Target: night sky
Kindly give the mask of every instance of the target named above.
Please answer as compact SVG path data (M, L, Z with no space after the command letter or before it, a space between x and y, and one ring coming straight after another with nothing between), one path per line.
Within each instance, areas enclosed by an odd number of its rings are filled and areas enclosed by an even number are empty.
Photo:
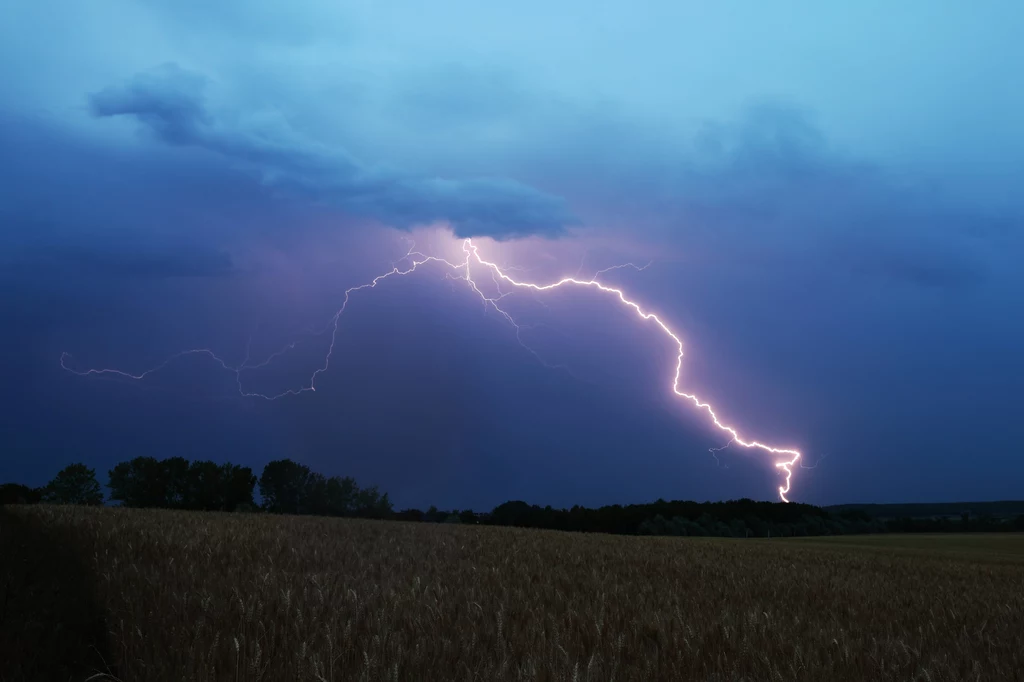
M489 508L510 498L560 506L684 499L775 498L780 479L772 456L731 446L706 416L670 392L676 352L667 336L598 291L564 289L501 299L521 333L447 269L431 264L352 295L315 391L271 401L239 396L234 374L202 354L183 356L139 382L61 369L116 368L137 375L183 350L207 347L233 366L295 345L268 366L242 375L245 390L274 393L306 386L331 343L326 328L347 290L391 269L410 250L458 260L463 236L516 277L542 283L633 262L600 277L663 319L685 342L682 386L707 400L743 437L802 450L790 498L813 503L1006 499L1024 496L1020 417L1024 379L1024 126L1020 4L856 3L648 3L643 13L624 3L339 2L38 0L7 4L0 32L0 480L41 485L67 463L84 461L100 473L133 455L180 456L252 465L290 456L327 475L350 475L389 492L397 506Z

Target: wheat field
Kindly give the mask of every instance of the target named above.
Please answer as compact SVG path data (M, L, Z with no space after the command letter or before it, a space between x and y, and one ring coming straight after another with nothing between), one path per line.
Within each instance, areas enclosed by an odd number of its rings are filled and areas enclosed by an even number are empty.
M631 537L487 527L235 514L39 506L4 508L1 519L0 680L269 680L1024 680L1024 536L998 536L962 552L900 551L897 541L864 546L826 542Z

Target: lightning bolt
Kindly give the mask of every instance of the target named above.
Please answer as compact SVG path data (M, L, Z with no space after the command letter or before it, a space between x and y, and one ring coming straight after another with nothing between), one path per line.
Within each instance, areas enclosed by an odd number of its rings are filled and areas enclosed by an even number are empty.
M414 243L404 257L392 264L392 269L366 283L346 289L342 304L318 335L330 331L330 343L322 365L314 370L306 385L286 390L277 394L265 394L244 390L242 378L244 372L266 366L295 347L296 342L289 344L259 363L251 364L248 353L241 364L231 365L211 350L204 348L182 351L140 374L133 374L117 369L96 369L78 370L68 365L69 353L62 353L60 363L62 368L79 376L110 375L140 381L164 368L175 360L188 355L208 356L227 371L234 373L239 393L243 397L264 399L269 401L315 391L317 378L329 369L334 351L339 322L355 292L373 288L389 278L409 275L425 265L434 264L447 268L446 277L464 282L481 300L486 309L493 309L515 328L518 342L545 365L550 367L536 352L525 344L520 335L523 328L499 303L517 289L541 293L564 287L590 288L609 296L631 311L642 321L651 323L673 342L677 350L677 358L670 385L674 394L708 415L715 427L729 435L730 439L726 447L733 444L779 456L774 465L784 476L784 483L778 487L779 498L786 503L791 489L793 468L801 458L800 450L784 448L742 438L736 428L723 422L710 404L681 388L684 347L681 339L657 314L648 311L628 297L623 290L602 283L598 278L600 274L622 267L644 270L650 264L640 267L630 263L601 270L591 279L580 279L579 274L546 284L518 280L508 274L512 269L484 259L470 238L462 242L463 261L454 262L416 251ZM496 296L487 296L473 277L474 266L488 272L497 292ZM397 265L407 260L410 264L403 269Z

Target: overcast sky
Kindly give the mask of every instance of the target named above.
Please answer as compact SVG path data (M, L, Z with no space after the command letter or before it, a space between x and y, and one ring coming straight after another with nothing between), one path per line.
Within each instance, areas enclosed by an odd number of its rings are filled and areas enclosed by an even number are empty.
M508 297L526 350L507 321L437 267L356 294L340 323L332 364L312 392L270 403L238 396L235 377L205 356L184 356L139 383L61 370L61 353L76 370L111 367L138 374L182 350L209 347L233 364L297 344L270 367L246 375L246 389L273 392L306 385L331 340L321 333L350 288L387 271L410 249L457 258L459 237L475 237L483 255L541 283L630 261L649 268L614 270L602 276L666 320L687 347L682 382L749 438L801 449L808 468L795 469L793 498L814 503L1012 498L1024 491L1024 464L1016 426L1024 377L1023 199L1024 143L1020 4L856 3L647 3L642 13L628 3L335 2L39 0L5 7L0 30L0 352L0 479L42 484L67 462L85 461L102 474L120 459L143 454L262 464L287 455L327 474L349 474L390 491L399 506L489 507L512 497L555 506L669 499L773 498L779 479L770 457L723 446L729 439L669 391L675 349L654 326L641 324L610 299L582 291Z

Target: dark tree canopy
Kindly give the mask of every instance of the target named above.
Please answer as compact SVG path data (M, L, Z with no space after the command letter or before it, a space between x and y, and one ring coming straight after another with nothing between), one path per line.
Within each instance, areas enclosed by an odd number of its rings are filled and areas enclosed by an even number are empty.
M15 504L34 504L40 502L43 490L16 483L0 484L0 505Z
M104 497L102 489L95 476L95 470L79 463L69 465L63 469L42 490L42 501L60 504L99 505L103 503Z
M308 467L288 459L271 461L265 467L259 481L259 487L264 509L273 513L325 515L330 516L359 516L373 518L388 518L392 512L392 506L386 493L381 495L376 486L361 489L353 478L333 476L329 478L311 471Z
M304 507L310 503L310 494L314 492L318 485L309 467L295 462L289 459L271 461L265 467L259 479L259 488L263 503L263 508L271 512L293 514L307 513Z
M253 506L253 488L257 480L250 468L228 463L219 465L211 461L193 461L189 467L187 473L187 484L185 498L187 507L191 509L234 511L240 508L248 508Z
M109 471L110 500L118 501L128 507L169 507L169 496L164 467L160 461L150 457L137 457L127 462L121 462Z
M219 464L209 461L189 461L180 457L158 460L148 457L140 457L119 464L109 471L111 499L130 507L155 507L185 509L234 511L240 507L251 507L253 503L252 491L256 480L250 468L229 463Z

